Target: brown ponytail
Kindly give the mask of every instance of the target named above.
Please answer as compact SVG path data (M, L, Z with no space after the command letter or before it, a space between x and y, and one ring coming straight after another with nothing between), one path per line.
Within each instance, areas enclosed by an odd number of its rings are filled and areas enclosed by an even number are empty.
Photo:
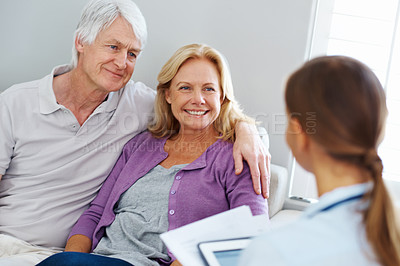
M365 179L373 182L373 188L363 199L370 205L363 214L363 219L367 238L374 251L377 258L382 265L395 266L400 266L400 230L397 223L395 209L382 178L382 162L377 153L377 148L381 140L387 114L386 101L383 89L373 72L366 66L358 61L348 57L334 56L318 57L308 62L296 72L292 74L287 82L285 95L286 105L289 112L299 114L296 117L301 125L313 140L321 145L332 157L366 169L369 174ZM307 116L310 112L316 115L317 119L311 134L307 130Z
M375 151L369 151L365 157L365 166L371 173L372 179L374 184L373 188L366 198L370 203L370 207L365 210L364 215L364 222L366 230L366 234L369 241L373 247L379 260L383 265L394 266L400 266L400 235L398 227L396 223L396 215L393 203L385 186L382 177L382 172L383 166L381 160Z

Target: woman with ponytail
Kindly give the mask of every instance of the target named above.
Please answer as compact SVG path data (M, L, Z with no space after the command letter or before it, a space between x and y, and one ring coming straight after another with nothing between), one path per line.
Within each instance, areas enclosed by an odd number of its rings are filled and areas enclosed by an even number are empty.
M355 59L339 56L326 56L314 59L306 63L288 78L285 94L288 121L286 140L293 154L300 165L315 175L319 197L319 202L309 207L297 222L270 232L255 239L244 252L240 265L387 265L400 266L400 233L393 204L382 179L382 162L377 153L377 148L383 138L383 134L387 112L385 94L377 78L369 68Z

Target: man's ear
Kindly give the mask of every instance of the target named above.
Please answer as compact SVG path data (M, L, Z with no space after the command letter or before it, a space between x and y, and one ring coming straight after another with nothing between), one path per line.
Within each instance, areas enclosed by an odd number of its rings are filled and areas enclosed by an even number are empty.
M83 49L84 47L81 40L80 40L78 36L75 38L75 47L78 52L81 53L83 52Z
M171 103L170 90L169 89L165 89L165 99L170 105Z

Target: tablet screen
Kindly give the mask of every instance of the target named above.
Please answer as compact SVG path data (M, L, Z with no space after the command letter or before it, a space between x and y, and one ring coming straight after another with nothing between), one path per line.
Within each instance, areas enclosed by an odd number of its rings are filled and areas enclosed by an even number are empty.
M203 258L207 265L212 266L233 266L238 265L238 261L242 250L246 247L251 240L250 238L241 238L239 239L232 239L217 241L203 242L198 245Z
M217 260L221 266L234 266L238 265L239 256L240 256L242 250L241 249L239 250L219 251L213 252Z

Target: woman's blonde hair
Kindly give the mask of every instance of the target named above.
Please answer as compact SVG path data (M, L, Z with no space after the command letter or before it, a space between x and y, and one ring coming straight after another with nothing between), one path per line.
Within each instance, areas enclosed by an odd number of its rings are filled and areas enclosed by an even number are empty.
M383 137L383 132L387 115L386 101L384 91L379 81L375 75L367 66L352 58L341 56L326 56L311 60L290 76L286 86L285 96L287 109L294 118L298 120L304 130L311 138L322 146L329 155L336 159L353 164L365 169L370 173L368 178L373 184L373 188L363 197L369 204L362 215L368 240L381 264L400 266L400 233L393 203L384 184L382 177L383 164L377 152L377 148ZM308 121L306 116L313 112L317 118L315 126L312 131L307 130Z
M255 123L253 119L244 115L234 97L233 88L229 67L227 62L223 55L213 48L204 44L191 44L182 47L175 52L162 68L158 76L157 96L155 102L155 116L153 121L147 128L154 136L159 138L167 136L173 136L179 132L180 125L178 121L173 115L170 104L166 103L165 92L170 89L171 81L185 62L192 59L207 59L215 65L219 74L222 101L220 113L213 124L214 128L220 135L220 139L234 141L235 137L235 126L237 122L242 121L253 124Z

